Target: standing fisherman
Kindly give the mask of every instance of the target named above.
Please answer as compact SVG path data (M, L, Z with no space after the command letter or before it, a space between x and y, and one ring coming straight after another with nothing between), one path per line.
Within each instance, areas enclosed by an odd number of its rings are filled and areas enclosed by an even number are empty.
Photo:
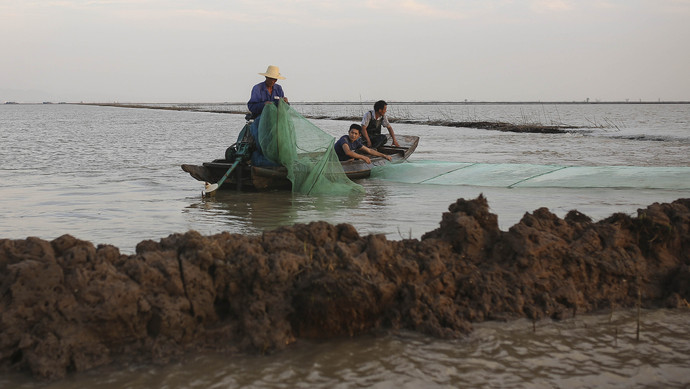
M278 79L284 80L286 78L281 75L278 66L269 65L265 73L259 73L257 74L265 76L265 81L257 84L252 88L251 97L247 104L248 108L252 114L253 119L257 117L261 114L265 104L273 103L277 99L282 99L288 104L288 99L284 95L282 87L276 83Z

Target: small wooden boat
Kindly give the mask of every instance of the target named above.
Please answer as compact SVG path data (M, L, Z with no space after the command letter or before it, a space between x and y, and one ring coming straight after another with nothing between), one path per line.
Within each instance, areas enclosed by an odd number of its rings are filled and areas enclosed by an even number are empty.
M283 167L266 167L252 166L250 162L243 162L238 165L231 174L222 184L221 189L256 190L291 189L292 184L287 178L287 169ZM369 164L359 159L341 162L345 174L351 179L358 179L370 177L372 167L381 166L391 163L399 163L405 161L415 150L419 141L419 136L397 135L397 139L400 146L385 145L378 148L378 152L392 156L391 162L382 157L369 156L371 161ZM219 182L234 162L224 159L217 159L211 162L204 162L201 166L186 164L181 165L182 169L196 179L203 182L214 183ZM390 145L390 134L386 143Z

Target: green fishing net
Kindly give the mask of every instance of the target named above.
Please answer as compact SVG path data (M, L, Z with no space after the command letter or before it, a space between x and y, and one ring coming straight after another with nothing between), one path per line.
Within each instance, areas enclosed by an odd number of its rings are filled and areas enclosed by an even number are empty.
M523 187L538 188L548 187L567 188L628 188L681 190L690 189L690 167L600 166L570 166L523 164L494 164L430 161L420 161L392 165L372 169L372 177L397 182L442 185L462 185L517 188Z
M364 192L363 187L351 181L344 172L333 146L335 141L334 137L324 132L305 118L283 101L279 100L278 104L267 104L264 108L261 115L258 130L258 141L265 156L271 160L287 168L288 172L288 178L292 183L292 192L304 194L347 194Z

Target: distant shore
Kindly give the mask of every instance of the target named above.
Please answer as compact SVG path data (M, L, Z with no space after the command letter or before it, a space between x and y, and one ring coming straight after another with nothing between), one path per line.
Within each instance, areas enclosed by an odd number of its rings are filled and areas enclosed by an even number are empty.
M421 105L434 105L438 104L449 105L610 105L628 104L639 105L647 105L652 104L656 105L675 104L690 104L690 101L659 100L655 101L647 100L625 101L603 101L599 100L591 101L484 101L396 101L390 100L388 104ZM176 104L193 105L218 104L239 105L247 104L245 102L206 102L184 103L180 102L176 103L152 103L130 102L125 103L111 102L52 102L48 101L40 102L28 102L6 101L2 104L14 105L19 104L33 105L36 104L71 104L84 105L117 106L147 108L157 105L168 104L172 105ZM302 102L290 102L293 105L373 105L374 101L304 101Z
M568 133L584 127L564 124L514 123L495 121L463 121L419 119L389 117L390 123L398 123L447 127L472 128L505 132L524 133L547 133L551 134ZM244 115L248 114L244 102L196 103L145 103L91 102L67 103L61 102L60 104L87 105L126 108L200 112ZM515 102L505 101L492 102L486 101L422 101L414 102L390 101L390 104L401 105L542 105L620 105L628 104L635 105L653 105L690 104L690 101L554 101L550 102L532 101ZM318 119L349 121L360 121L362 116L343 115L304 115L307 119L320 120ZM370 106L370 102L346 102L291 102L295 106L320 105ZM209 109L208 105L226 105L228 109ZM25 104L27 103L7 102L4 104ZM47 102L33 104L53 104Z
M398 119L391 117L389 122L435 126L454 127L473 128L506 132L531 133L567 133L568 130L580 128L576 126L562 125L547 125L528 123L516 124L503 122L481 121L466 121L436 120L422 119L418 120L412 119ZM246 110L219 110L194 107L199 104L173 105L141 104L109 103L82 103L82 105L90 105L142 109L152 109L214 113L235 114L239 114L244 115L250 112ZM362 116L353 116L303 115L308 119L321 119L351 121L360 121ZM320 104L326 105L338 103L291 103L295 105ZM398 102L397 104L419 104L417 103L402 103ZM243 103L236 103L239 105Z

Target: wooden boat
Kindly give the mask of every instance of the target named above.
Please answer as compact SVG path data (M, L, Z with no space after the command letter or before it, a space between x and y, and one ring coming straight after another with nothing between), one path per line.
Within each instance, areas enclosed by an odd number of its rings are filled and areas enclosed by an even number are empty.
M220 189L257 190L291 189L291 183L287 178L287 169L283 167L265 167L253 166L248 162L239 164L222 185ZM401 146L384 145L378 148L378 152L392 156L390 163L386 158L370 156L371 163L367 163L359 159L341 162L345 174L351 179L360 179L369 177L374 166L381 166L391 163L399 163L405 161L415 150L419 141L419 136L399 135L396 138ZM225 159L217 159L211 162L205 162L201 165L195 165L185 164L181 165L182 169L196 179L203 182L217 183L234 163ZM386 143L390 145L390 134Z

